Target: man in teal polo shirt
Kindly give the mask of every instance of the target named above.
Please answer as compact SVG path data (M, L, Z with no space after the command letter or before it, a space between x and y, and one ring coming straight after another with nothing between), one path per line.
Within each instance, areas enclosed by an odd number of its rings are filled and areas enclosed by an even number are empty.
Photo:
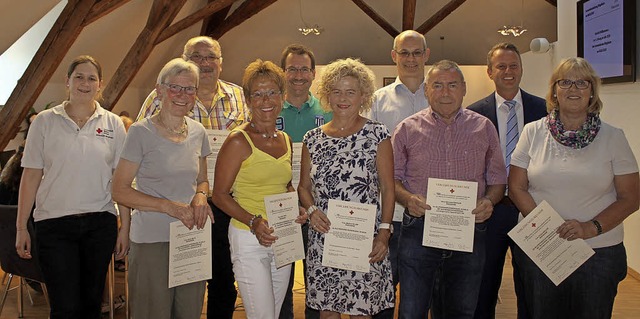
M284 49L281 56L281 68L285 71L286 89L284 106L276 122L276 128L285 131L291 138L294 143L302 142L302 139L306 132L328 122L332 119L332 113L323 110L318 99L309 91L315 76L315 58L313 52L308 48L299 44L292 44ZM294 319L292 294L295 267L292 267L292 271L289 286L280 312L279 319ZM305 306L305 319L319 319L319 311L309 308ZM308 227L306 223L302 228L304 246L306 255Z
M291 138L293 142L301 142L303 137L306 132L325 123L329 122L332 118L332 113L326 112L322 109L319 101L309 90L315 77L315 58L313 52L308 48L302 45L296 44L292 44L285 48L281 57L281 66L285 73L286 83L286 90L284 106L276 122L277 129L285 131Z

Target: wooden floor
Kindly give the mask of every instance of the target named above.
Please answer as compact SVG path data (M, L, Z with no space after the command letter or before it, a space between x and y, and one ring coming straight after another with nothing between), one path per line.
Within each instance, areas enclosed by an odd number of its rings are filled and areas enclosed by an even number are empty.
M636 319L640 318L640 281L628 275L623 282L619 285L619 291L616 299L612 318L617 319ZM501 301L497 307L496 314L498 319L516 318L516 308L515 295L513 291L512 273L512 269L510 265L510 260L507 260L503 277L503 283L500 292ZM24 304L24 318L48 318L48 307L42 295L30 290L34 300L34 305L30 306L28 298L25 293ZM294 288L294 308L295 318L304 318L304 288L301 267L301 263L298 263ZM3 311L0 315L0 319L9 318L17 318L17 311L16 290L9 292ZM120 272L116 272L116 293L122 294L124 290L124 273ZM233 319L247 318L242 308L241 299L239 299L237 309ZM125 314L124 309L116 311L115 316L116 319L125 319ZM203 312L201 318L205 319L207 315ZM2 282L2 291L6 283ZM5 275L0 270L0 276ZM17 280L14 280L13 287Z

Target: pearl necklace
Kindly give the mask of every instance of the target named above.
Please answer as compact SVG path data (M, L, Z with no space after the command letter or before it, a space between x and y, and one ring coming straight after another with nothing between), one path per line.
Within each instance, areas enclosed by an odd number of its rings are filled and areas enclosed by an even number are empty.
M180 130L175 130L167 126L163 121L161 116L159 114L158 116L158 123L163 127L169 131L171 133L178 135L182 135L186 132L187 126L186 119L184 119L184 121Z
M257 132L255 133L261 134L262 137L266 139L267 138L276 138L278 137L277 132L277 128L272 135L267 133L268 132L263 132L258 129L253 122L250 122L250 126Z

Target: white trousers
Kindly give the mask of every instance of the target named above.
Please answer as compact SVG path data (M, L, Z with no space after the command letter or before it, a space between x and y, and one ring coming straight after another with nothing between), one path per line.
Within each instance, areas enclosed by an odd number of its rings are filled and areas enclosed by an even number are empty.
M229 237L231 257L235 278L238 284L247 319L273 319L278 318L288 285L290 277L291 268L290 264L277 269L275 263L273 248L260 245L256 237L250 231L238 229L231 224L229 228Z

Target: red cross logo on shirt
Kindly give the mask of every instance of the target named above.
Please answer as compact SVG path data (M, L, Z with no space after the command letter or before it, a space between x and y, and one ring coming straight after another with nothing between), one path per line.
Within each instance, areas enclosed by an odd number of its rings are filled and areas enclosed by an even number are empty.
M95 131L99 134L101 134L103 131L99 128Z
M355 214L354 213L352 209L349 213L351 215Z
M456 191L454 189L450 189L450 193L454 193Z
M536 223L532 223L531 226L535 228L536 227Z

